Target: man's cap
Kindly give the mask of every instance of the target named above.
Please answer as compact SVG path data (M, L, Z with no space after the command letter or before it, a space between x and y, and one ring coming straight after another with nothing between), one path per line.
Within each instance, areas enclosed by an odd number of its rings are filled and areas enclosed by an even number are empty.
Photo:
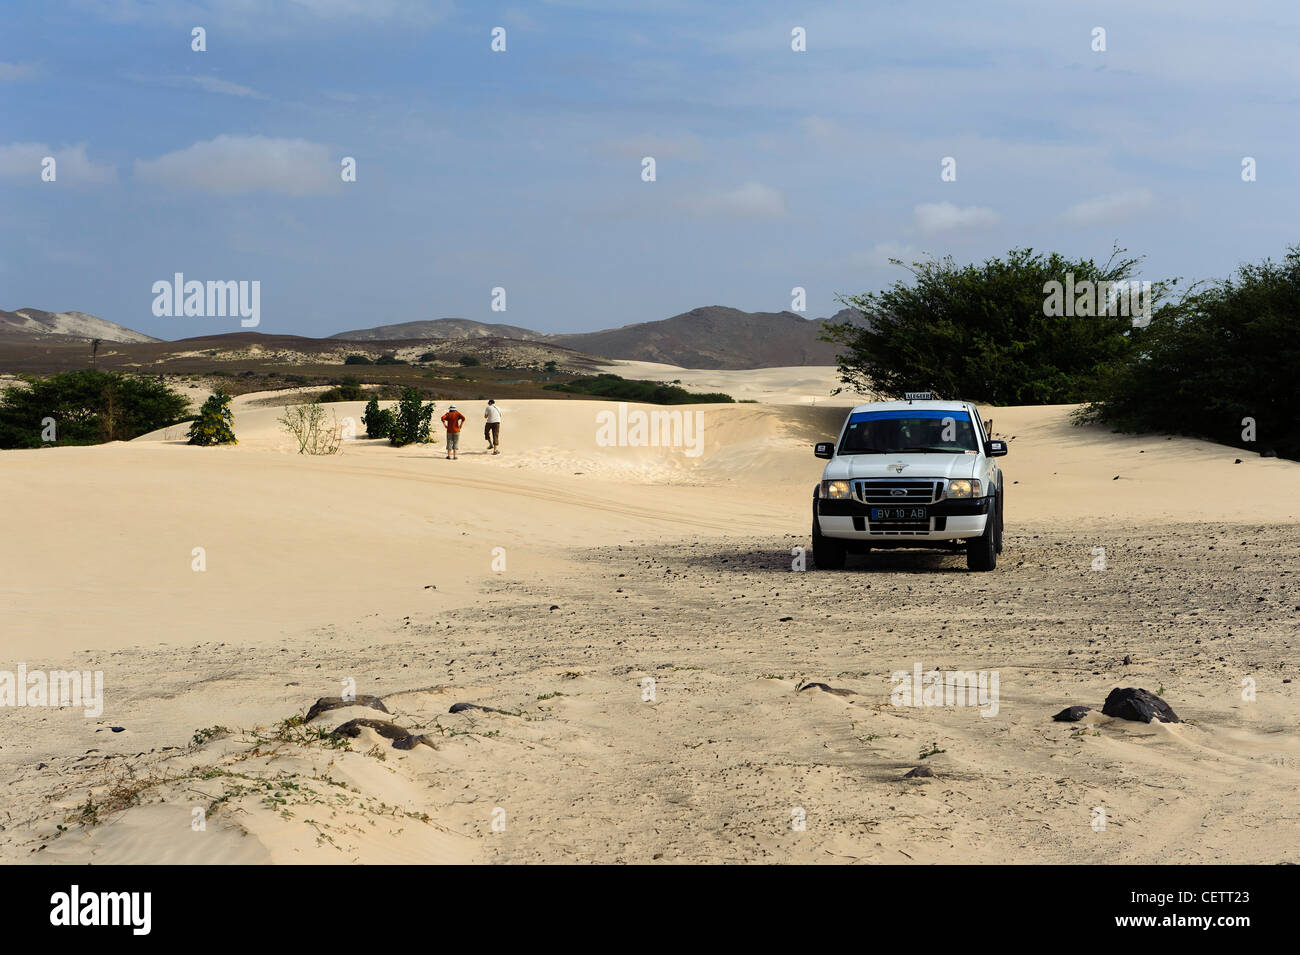
M456 410L456 407L454 404L450 405L448 411L452 411Z

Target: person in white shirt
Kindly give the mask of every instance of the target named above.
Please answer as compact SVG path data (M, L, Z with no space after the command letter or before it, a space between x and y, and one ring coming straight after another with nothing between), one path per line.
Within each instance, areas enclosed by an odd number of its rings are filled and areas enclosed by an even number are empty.
M484 437L487 442L488 448L494 454L499 454L499 437L501 417L501 411L496 405L494 399L489 399L484 415L485 419Z

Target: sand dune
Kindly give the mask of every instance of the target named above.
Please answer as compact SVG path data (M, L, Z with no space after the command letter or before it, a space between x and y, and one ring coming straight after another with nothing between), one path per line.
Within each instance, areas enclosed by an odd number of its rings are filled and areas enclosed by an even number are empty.
M968 575L950 557L883 557L842 575L790 573L791 548L807 545L810 492L822 469L809 446L837 431L847 399L828 405L832 368L729 372L637 368L617 373L669 378L763 403L673 408L703 417L701 449L603 446L596 438L604 401L529 401L506 406L500 457L482 453L480 403L470 403L461 461L445 461L441 444L394 449L385 442L348 441L337 457L300 457L261 394L236 399L237 447L187 448L180 427L107 447L0 452L0 485L12 505L0 560L8 665L103 669L106 709L92 720L71 709L0 708L1 762L8 776L0 857L5 861L475 861L500 860L1066 861L1097 848L1087 804L1113 805L1112 845L1129 861L1161 861L1181 848L1218 861L1272 860L1268 831L1297 780L1300 753L1272 731L1294 718L1293 652L1300 465L1189 439L1123 436L1070 424L1069 407L987 409L1012 451L1006 460L1008 551L995 575ZM274 728L347 680L385 698L394 720L436 744L402 752L368 729L346 751L303 741L300 727ZM882 687L892 669L923 657L927 665L1003 667L1003 715L891 708ZM1081 736L1043 716L1073 701L1097 706L1111 685L1162 685L1189 725L1143 727L1091 716ZM896 783L934 737L940 780ZM1243 673L1268 687L1250 707L1238 700ZM1088 571L1093 544L1107 544L1115 570ZM790 831L791 801L807 804L808 832ZM468 700L509 711L447 714L450 704ZM360 430L361 403L338 403L333 410ZM1223 826L1207 832L1200 806L1222 806ZM189 746L195 729L220 725L233 732ZM801 679L824 681L854 695L795 689ZM216 804L202 833L191 830L192 809ZM123 807L87 820L86 797L107 806ZM656 679L658 701L642 702L645 678ZM1115 784L1146 773L1160 788ZM206 571L192 570L194 547L204 548ZM495 808L507 813L504 832L491 828Z

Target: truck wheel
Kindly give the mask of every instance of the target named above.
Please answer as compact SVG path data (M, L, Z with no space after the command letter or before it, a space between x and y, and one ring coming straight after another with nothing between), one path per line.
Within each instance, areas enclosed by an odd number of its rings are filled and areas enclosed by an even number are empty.
M816 567L823 570L843 570L846 560L846 549L843 543L833 539L825 537L820 532L818 519L814 515L812 532L813 550L813 560Z
M1003 548L1004 518L1003 520L1004 508L1003 494L1000 491L997 496L997 522L995 544L995 550L997 554L1002 554Z
M1000 511L996 501L990 509L984 533L979 537L967 542L967 567L972 571L991 571L995 569L997 561L997 542Z

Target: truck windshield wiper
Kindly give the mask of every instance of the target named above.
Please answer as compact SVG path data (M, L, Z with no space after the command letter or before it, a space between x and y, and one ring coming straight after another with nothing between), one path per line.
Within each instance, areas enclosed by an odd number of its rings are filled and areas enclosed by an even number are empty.
M924 447L906 447L899 450L902 452L920 452L925 453L929 452L936 453L958 453L948 448Z

